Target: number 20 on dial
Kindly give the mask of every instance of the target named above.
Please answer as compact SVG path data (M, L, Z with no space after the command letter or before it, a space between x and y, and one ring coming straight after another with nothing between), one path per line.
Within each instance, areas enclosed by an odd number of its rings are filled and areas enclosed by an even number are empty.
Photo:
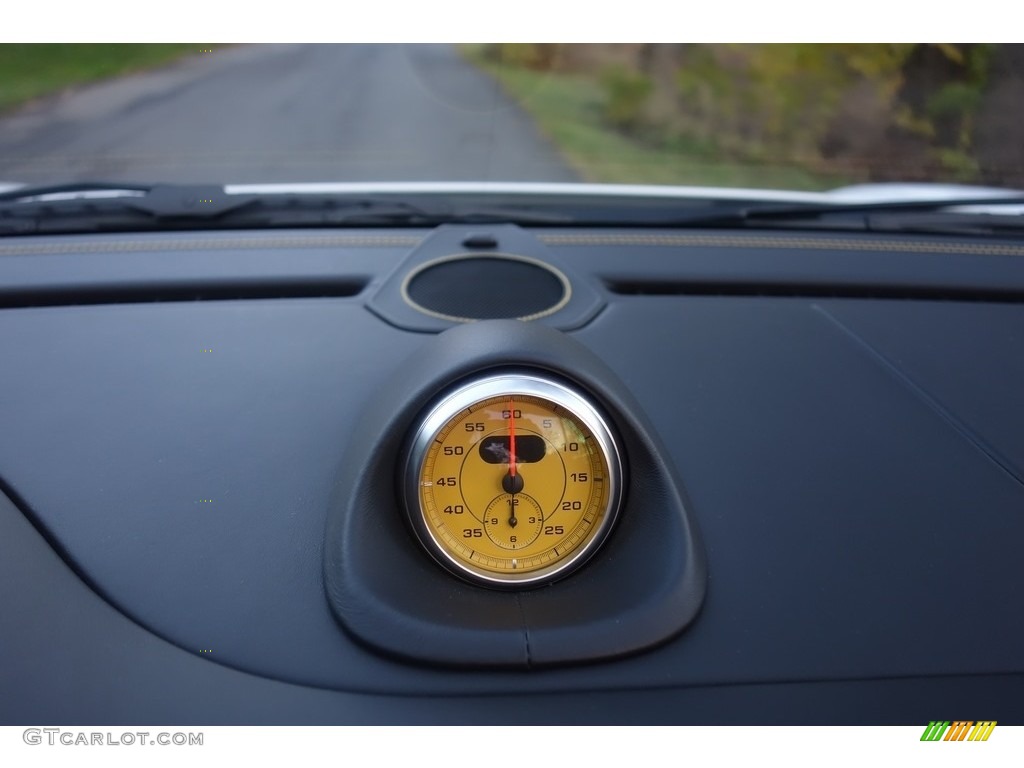
M583 394L559 382L536 375L507 374L478 379L455 390L424 417L415 430L406 465L405 498L411 525L427 551L442 565L465 579L488 586L513 588L548 583L571 572L592 555L608 535L620 510L623 464L616 441L599 409Z

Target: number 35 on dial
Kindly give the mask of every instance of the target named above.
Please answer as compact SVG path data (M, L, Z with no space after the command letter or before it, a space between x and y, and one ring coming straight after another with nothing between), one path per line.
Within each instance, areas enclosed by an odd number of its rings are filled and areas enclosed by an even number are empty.
M613 434L601 412L584 394L555 380L536 375L506 374L477 379L450 393L418 423L407 456L405 471L405 502L410 521L421 543L438 563L463 578L486 586L513 588L549 583L582 565L606 539L619 512L623 482L623 463Z

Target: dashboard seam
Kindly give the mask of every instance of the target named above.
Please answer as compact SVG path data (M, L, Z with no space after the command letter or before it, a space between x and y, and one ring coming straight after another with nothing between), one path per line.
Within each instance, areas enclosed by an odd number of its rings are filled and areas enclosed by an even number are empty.
M522 622L522 627L524 646L526 665L527 668L533 668L530 644L529 629L524 610L520 594L515 593L515 598L516 602Z
M395 247L414 247L422 241L421 237L384 236L340 237L312 237L232 239L214 239L139 241L84 243L0 244L0 256L47 254L98 253L150 251L154 252L194 250L271 249L292 248Z
M427 692L406 688L372 688L362 685L352 685L340 687L271 675L210 657L205 661L246 677L294 687L331 693L385 697L401 697L426 700L437 699L520 697L589 693L611 694L635 691L668 691L789 685L809 685L923 680L980 679L1010 676L1024 680L1024 670L1014 669L995 671L945 672L926 672L906 674L878 674L861 677L843 675L804 678L794 676L749 680L701 680L663 684L592 687L580 687L567 690L542 686L538 688L509 691L473 690L465 687L439 692ZM14 511L18 512L32 530L67 569L63 574L74 579L75 589L83 589L96 598L103 609L112 611L116 621L125 621L135 631L141 631L157 642L193 657L199 658L193 649L173 640L149 626L138 621L114 603L75 567L74 563L37 522L26 512L27 504L0 479L3 492ZM3 512L2 496L0 496L0 513ZM528 633L524 625L524 637L528 640Z
M625 245L678 247L683 246L772 249L847 250L885 252L941 253L946 254L1016 256L1024 256L1024 247L1001 244L953 243L934 243L925 241L861 240L840 238L832 239L801 237L781 237L685 235L539 235L538 239L548 245L563 246Z
M944 405L878 350L821 305L814 303L810 308L820 314L892 376L918 399L956 431L962 437L1002 470L1019 485L1024 486L1024 479L1009 460L1002 456L999 451L969 426L959 419Z

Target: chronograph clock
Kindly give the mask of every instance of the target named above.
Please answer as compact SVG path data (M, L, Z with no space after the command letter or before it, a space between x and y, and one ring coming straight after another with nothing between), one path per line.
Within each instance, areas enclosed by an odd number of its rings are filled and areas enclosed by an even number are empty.
M584 394L556 380L537 375L505 374L474 380L450 393L425 415L415 432L406 467L406 507L413 529L430 554L442 565L465 579L488 586L512 588L547 583L568 574L589 559L609 533L619 512L623 470L618 445L604 416Z

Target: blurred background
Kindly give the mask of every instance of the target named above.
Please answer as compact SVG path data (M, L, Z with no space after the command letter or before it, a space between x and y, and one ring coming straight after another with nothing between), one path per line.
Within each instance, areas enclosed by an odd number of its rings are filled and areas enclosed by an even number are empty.
M0 44L0 182L44 183L77 180L245 182L382 180L515 180L612 182L821 189L865 181L938 181L1024 188L1024 46L1003 44L503 44L461 45L250 45Z

